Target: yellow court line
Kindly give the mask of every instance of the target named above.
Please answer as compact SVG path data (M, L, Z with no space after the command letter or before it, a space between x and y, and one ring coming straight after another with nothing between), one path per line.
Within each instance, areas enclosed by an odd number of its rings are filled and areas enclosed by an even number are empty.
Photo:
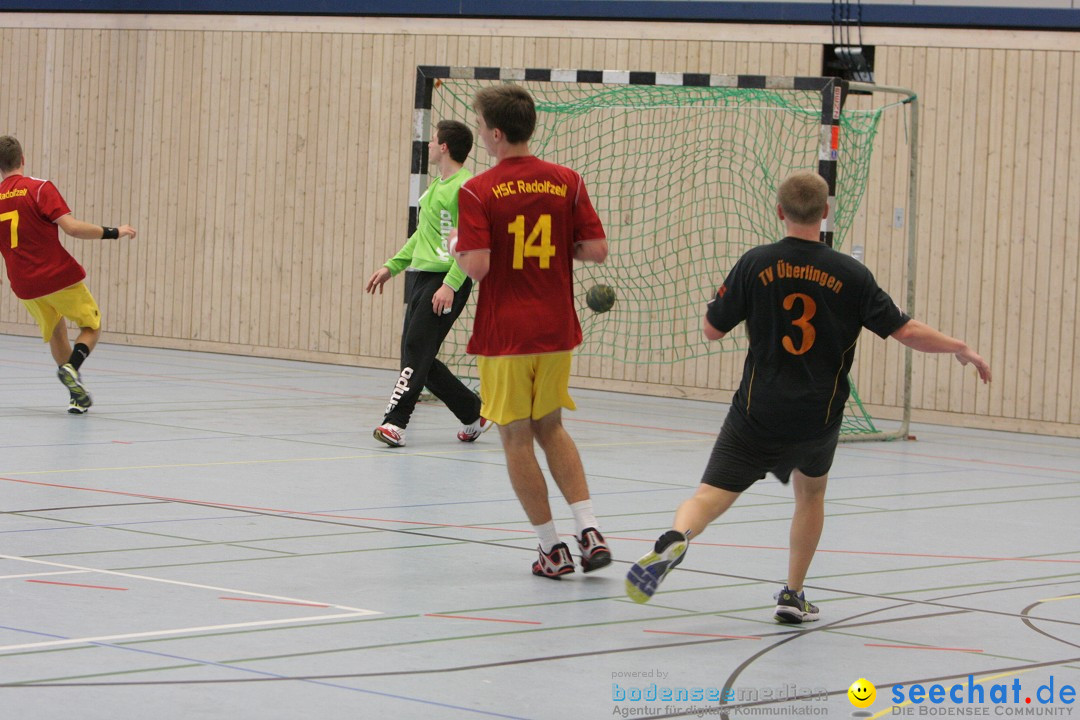
M1040 603L1047 603L1056 601L1072 599L1076 599L1080 598L1080 594L1073 595L1069 595L1039 600Z
M1020 670L981 678L974 680L974 684L981 684L993 680L1018 675L1033 671L1031 670ZM909 699L899 705L891 706L887 709L879 712L871 716L869 720L875 720L884 716L893 714L893 707L903 707L912 704ZM959 683L953 683L954 686Z

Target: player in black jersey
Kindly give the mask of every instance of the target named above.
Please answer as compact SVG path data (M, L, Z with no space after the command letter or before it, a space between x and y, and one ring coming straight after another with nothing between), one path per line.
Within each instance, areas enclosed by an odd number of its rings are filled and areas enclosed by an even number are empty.
M630 568L626 585L628 595L637 602L647 602L667 573L683 560L689 541L729 508L744 490L771 471L785 483L793 476L795 507L790 530L790 549L787 585L776 594L775 619L786 624L817 620L818 608L804 599L803 584L822 532L826 483L837 444L843 409L849 393L848 375L861 329L866 327L884 339L890 337L921 352L952 353L962 365L973 364L984 384L991 379L988 363L964 343L905 315L877 284L871 272L860 263L820 242L820 223L828 215L828 186L820 174L799 171L786 179L779 188L777 211L788 234L778 242L748 250L738 261L707 308L703 330L708 340L718 340L745 320L749 344L743 375L696 494L677 509L673 526L657 540L653 550Z

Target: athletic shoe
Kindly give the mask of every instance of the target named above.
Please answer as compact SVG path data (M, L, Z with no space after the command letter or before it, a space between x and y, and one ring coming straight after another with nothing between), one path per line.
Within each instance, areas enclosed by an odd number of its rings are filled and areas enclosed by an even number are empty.
M565 543L557 543L548 554L539 548L539 559L532 564L532 571L534 575L556 579L563 575L574 572L574 564L569 549Z
M457 438L463 442L473 442L478 439L481 435L495 425L495 423L481 416L477 421L468 425L464 425L461 430L457 433Z
M806 600L804 591L797 594L786 587L774 594L777 604L775 611L775 618L778 622L786 624L797 624L819 620L819 608Z
M69 402L68 411L69 414L84 414L89 410L89 405L85 406L81 405L75 398L71 398Z
M405 446L404 435L405 429L389 423L384 423L376 428L373 433L373 437L391 447L401 447Z
M580 564L586 573L602 568L610 564L612 559L610 551L601 533L597 529L589 527L582 531L582 535L577 540L580 551Z
M631 568L627 575L625 588L628 596L637 603L645 603L653 596L659 585L670 571L682 562L688 547L688 541L684 534L673 529L663 534L656 542L653 551L640 558Z
M62 383L68 388L70 394L71 402L78 405L82 409L81 412L85 412L92 404L91 396L82 383L80 375L74 366L69 363L66 363L57 369L57 376ZM69 412L72 412L70 405L69 406Z

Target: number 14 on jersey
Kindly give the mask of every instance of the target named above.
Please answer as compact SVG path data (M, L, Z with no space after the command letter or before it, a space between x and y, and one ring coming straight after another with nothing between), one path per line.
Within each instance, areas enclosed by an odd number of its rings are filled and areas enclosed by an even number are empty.
M525 230L525 217L521 215L516 216L515 220L508 225L508 232L514 236L514 251L512 267L517 270L524 269L524 260L528 257L538 258L540 269L550 269L550 258L556 254L556 248L551 242L551 214L541 214L527 236Z

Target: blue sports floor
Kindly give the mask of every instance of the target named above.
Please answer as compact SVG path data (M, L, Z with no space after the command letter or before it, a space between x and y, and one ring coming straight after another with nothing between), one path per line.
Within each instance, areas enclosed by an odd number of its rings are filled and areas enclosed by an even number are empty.
M576 390L579 409L565 423L580 447L597 510L617 561L604 571L551 582L529 573L536 543L507 479L497 432L462 445L453 416L439 405L422 404L409 427L407 447L392 451L371 438L396 376L387 371L100 344L83 370L96 404L86 417L66 414L66 391L55 378L46 347L36 339L0 335L0 718L228 718L583 719L621 717L831 717L1073 715L1080 668L1080 441L927 426L914 427L918 441L842 445L832 473L825 532L808 581L808 597L821 607L821 621L797 628L774 623L772 597L785 573L791 491L770 478L756 485L698 541L649 605L636 605L623 595L623 573L670 522L674 509L696 487L725 405ZM877 687L867 708L854 707L847 688L862 678ZM561 532L573 532L571 515L560 498L554 505Z

